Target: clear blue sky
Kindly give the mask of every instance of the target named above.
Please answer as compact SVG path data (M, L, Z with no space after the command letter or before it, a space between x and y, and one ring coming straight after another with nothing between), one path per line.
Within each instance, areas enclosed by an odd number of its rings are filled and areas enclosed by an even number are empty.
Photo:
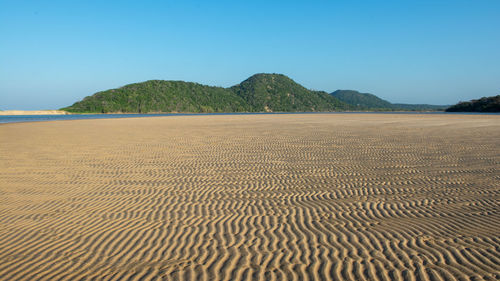
M182 80L220 86L233 86L255 73L266 72L286 74L307 88L331 92L337 89L352 89L375 94L392 102L446 104L500 93L500 0L403 1L140 1L0 1L0 109L54 109L66 106L98 91L151 79Z

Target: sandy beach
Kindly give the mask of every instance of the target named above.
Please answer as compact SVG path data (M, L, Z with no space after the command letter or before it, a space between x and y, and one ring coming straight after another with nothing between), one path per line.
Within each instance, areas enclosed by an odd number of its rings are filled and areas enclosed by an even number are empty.
M183 116L42 122L0 125L0 280L350 280L500 280L500 115L392 114L287 114L282 115Z

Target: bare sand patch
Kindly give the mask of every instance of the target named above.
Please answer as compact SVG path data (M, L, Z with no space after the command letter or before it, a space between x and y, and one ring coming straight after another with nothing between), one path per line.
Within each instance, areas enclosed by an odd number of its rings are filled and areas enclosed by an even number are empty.
M299 115L186 116L64 121L36 123L6 124L0 126L0 280L357 280L498 280L500 276L500 116L367 114L307 114Z

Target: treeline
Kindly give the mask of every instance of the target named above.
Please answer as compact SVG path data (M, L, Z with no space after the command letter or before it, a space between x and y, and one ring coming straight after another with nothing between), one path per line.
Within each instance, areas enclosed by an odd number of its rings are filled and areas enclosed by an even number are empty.
M415 104L395 104L380 98L372 94L366 93L361 93L357 91L351 90L338 90L330 94L338 99L352 106L354 110L386 111L441 111L445 110L447 106L441 105Z
M128 85L120 88L99 92L61 110L76 113L160 113L179 112L200 113L223 112L313 112L357 110L382 111L394 111L398 110L415 111L444 110L447 106L441 106L421 104L393 104L374 95L350 90L339 90L329 94L323 91L315 91L307 89L283 74L256 74L239 84L229 88L216 87L181 81L152 80Z
M350 109L349 105L338 100L326 92L312 91L305 88L284 75L278 74L257 74L237 85L230 88L208 86L190 82L154 80L132 84L116 89L99 92L63 109L70 112L79 113L132 113L189 112L199 113L220 112L306 112L346 110Z
M447 112L500 112L500 95L489 97L484 97L477 100L473 100L465 102L461 102L446 109Z

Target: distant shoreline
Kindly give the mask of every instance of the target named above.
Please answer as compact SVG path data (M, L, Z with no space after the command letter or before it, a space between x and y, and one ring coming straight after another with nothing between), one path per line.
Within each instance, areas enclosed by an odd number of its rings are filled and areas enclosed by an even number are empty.
M469 112L464 113L456 112L428 112L400 111L370 112L366 111L362 112L346 111L341 111L337 112L275 112L271 113L261 112L221 113L163 113L141 114L136 113L122 114L103 113L93 114L81 114L77 113L63 114L26 115L0 115L0 125L11 123L42 122L47 121L61 121L80 120L101 119L105 119L147 117L165 117L169 116L173 117L186 116L209 116L252 115L314 115L318 114L329 115L335 114L340 115L393 115L393 116L414 115L494 115L500 116L500 113L491 113Z
M285 111L267 112L250 112L246 111L240 112L213 112L209 113L201 112L151 112L146 113L128 112L108 112L104 113L76 112L69 112L62 110L5 110L0 112L0 116L26 116L49 115L99 115L103 116L108 115L137 115L141 116L148 115L152 116L173 115L223 115L256 114L300 114L343 113L362 113L402 114L435 114L450 113L458 114L462 113L467 114L471 114L492 113L496 116L495 112L448 112L440 110L352 110L330 111L293 111L289 112Z
M0 111L0 115L68 115L72 113L60 110L11 110L6 110L4 111Z

